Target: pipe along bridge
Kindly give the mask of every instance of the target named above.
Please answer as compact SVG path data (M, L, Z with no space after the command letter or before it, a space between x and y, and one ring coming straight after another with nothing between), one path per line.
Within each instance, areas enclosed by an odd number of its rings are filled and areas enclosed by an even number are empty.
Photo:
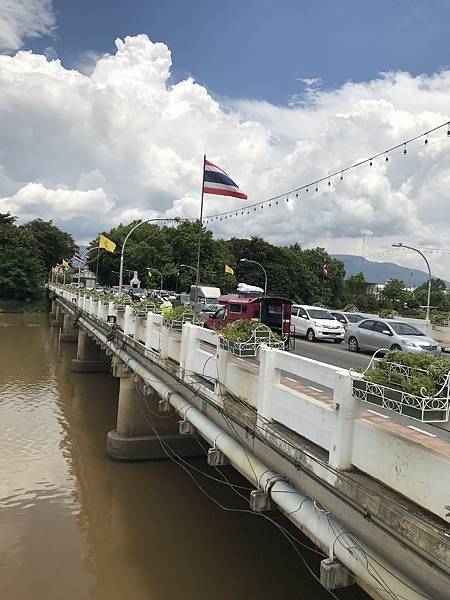
M372 410L369 404L352 395L352 376L346 370L262 345L254 359L243 359L220 347L216 333L187 322L174 329L158 313L135 313L130 305L120 309L113 303L85 297L59 285L50 284L52 326L60 327L60 342L77 342L77 356L72 362L73 372L110 372L120 380L117 427L107 435L106 452L114 460L182 459L202 455L210 466L219 467L229 463L251 483L250 508L255 511L279 510L325 554L316 577L329 590L358 583L372 598L394 599L448 599L450 586L450 535L446 505L450 503L450 445L446 422L422 431L416 419Z

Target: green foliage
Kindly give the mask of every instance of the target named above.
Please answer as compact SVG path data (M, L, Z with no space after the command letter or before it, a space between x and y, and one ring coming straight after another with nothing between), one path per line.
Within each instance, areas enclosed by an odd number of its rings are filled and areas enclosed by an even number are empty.
M69 260L78 248L72 236L69 234L60 230L50 221L45 221L41 219L35 219L20 227L22 229L32 234L36 243L36 251L37 255L44 263L46 272L48 272L55 264L63 259Z
M377 364L374 369L365 373L364 377L367 381L401 390L407 393L419 396L428 396L433 397L438 393L441 388L445 378L450 370L450 361L444 358L437 357L423 353L415 355L399 351L393 351L386 354ZM398 370L397 365L409 368L409 376L406 376Z
M258 237L247 239L214 240L212 232L202 228L200 283L219 287L224 294L235 289L239 280L264 288L264 272L255 264L238 262L243 258L259 261L267 271L269 293L279 294L289 298L311 304L322 301L322 282L323 286L323 304L336 307L341 305L344 297L344 267L342 262L329 256L323 248L303 250L298 244L281 247L275 246ZM189 291L191 285L195 284L196 274L194 269L180 267L181 263L196 267L199 223L181 223L174 227L160 227L154 224L144 224L136 229L127 241L124 264L125 269L138 271L140 281L148 281L147 269L158 269L163 275L165 288L180 291ZM118 244L115 254L102 252L99 263L99 279L103 284L117 285L117 276L113 271L119 271L120 248L127 234L137 222L126 225L120 225L103 234ZM322 271L324 257L330 266L330 277L323 280ZM235 275L226 274L224 270L225 264L234 267ZM150 286L157 286L160 277L155 277ZM97 240L92 240L91 247L97 246Z
M225 326L225 327L220 330L219 335L233 342L246 342L250 340L255 330L260 330L265 329L270 337L274 341L281 341L281 337L276 333L272 331L267 326L255 321L241 319Z

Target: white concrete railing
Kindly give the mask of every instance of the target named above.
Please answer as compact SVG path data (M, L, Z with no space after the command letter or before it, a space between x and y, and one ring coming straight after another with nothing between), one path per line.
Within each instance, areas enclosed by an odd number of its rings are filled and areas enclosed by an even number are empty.
M355 467L441 517L445 516L444 506L450 497L449 463L448 458L400 434L393 428L389 429L366 419L361 414L368 405L353 397L351 378L348 371L284 351L261 347L259 351L259 360L243 360L218 347L218 336L213 332L189 323L184 324L182 331L169 329L163 325L161 315L150 313L145 317L137 317L128 305L122 313L111 301L108 305L64 291L62 295L66 300L74 301L78 308L102 321L107 321L108 315L115 315L120 330L142 344L147 357L169 358L178 368L179 377L188 383L202 386L202 393L219 404L225 390L255 409L263 422L276 422L326 450L329 456L329 463L337 469L346 470ZM418 422L411 420L412 426Z

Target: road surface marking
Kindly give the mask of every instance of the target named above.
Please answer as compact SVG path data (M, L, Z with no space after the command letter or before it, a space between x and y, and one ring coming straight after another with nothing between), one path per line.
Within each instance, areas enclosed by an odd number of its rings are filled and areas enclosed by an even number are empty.
M434 434L430 433L427 431L421 429L414 426L408 425L407 427L410 429L412 429L420 433L422 433L431 437L437 438L435 437L438 437Z
M384 418L385 419L390 419L391 417L380 413L376 411L369 409L367 409L367 412L369 412Z

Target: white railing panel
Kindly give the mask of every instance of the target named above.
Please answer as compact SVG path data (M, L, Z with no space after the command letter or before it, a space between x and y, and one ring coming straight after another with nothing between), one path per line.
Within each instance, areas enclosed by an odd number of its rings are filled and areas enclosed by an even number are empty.
M336 420L335 410L330 406L313 399L280 384L273 387L271 392L273 400L272 419L294 431L300 435L325 449L329 450L332 436L332 432L335 428Z

